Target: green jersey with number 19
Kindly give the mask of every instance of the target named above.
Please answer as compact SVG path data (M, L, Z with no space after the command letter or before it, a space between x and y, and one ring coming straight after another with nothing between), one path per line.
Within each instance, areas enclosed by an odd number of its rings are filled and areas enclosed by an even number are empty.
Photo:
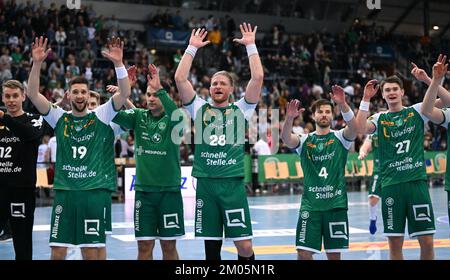
M300 160L304 175L304 191L301 204L301 211L305 210L310 211L326 211L338 208L347 209L348 205L345 177L344 177L347 160L348 150L351 146L353 142L345 139L343 133L344 129L337 131L331 130L327 135L319 135L315 132L299 136L300 140L299 145L295 150L300 156Z
M213 106L197 96L196 95L190 103L184 105L189 112L196 128L196 132L194 141L195 145L194 165L193 166L192 176L197 177L217 178L238 177L244 177L244 153L246 120L250 119L256 107L256 104L247 103L244 98L223 108Z
M114 154L110 144L114 142L114 134L109 124L113 118L117 113L114 108L112 98L108 102L98 107L92 111L88 111L86 115L82 117L77 117L50 103L49 113L43 117L55 131L58 146L56 158L54 188L62 190L76 190L107 189L113 191L116 189L116 174L114 162Z
M423 148L424 136L424 123L428 121L426 117L420 113L421 102L410 107L407 107L398 112L384 112L373 115L369 119L376 127L378 136L379 148L378 154L379 158L380 166L381 183L383 187L419 180L427 180L424 159L424 152Z

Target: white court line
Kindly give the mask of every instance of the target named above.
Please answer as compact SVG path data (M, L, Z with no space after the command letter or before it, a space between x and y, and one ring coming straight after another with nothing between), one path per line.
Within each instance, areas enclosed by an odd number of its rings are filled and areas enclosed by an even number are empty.
M296 232L296 228L292 229L279 229L257 230L253 230L253 237L270 237L291 236L295 236ZM116 235L111 235L111 237L119 240L125 242L130 242L135 241L134 234L120 234ZM369 231L357 228L349 227L350 234L360 234L364 233L365 234L369 233ZM194 232L186 232L185 237L181 240L191 240L195 239L194 236Z
M296 210L300 208L301 204L299 203L285 203L281 204L269 204L257 205L253 205L249 206L250 209L269 210L275 210L273 211L282 210L292 210L292 209ZM366 205L369 203L367 202L351 202L347 204L349 207L353 206L362 205Z
M112 228L115 229L121 229L134 228L134 223L132 222L113 222L112 224ZM50 231L50 225L48 224L44 225L34 225L33 227L33 231ZM185 227L194 226L194 220L185 220ZM253 224L258 224L258 222L254 221L250 222Z

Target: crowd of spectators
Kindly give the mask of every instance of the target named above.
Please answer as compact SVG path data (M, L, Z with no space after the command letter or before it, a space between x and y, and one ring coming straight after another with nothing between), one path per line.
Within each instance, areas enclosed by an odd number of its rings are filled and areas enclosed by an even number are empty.
M344 87L349 102L356 112L366 82L374 78L380 80L392 74L399 74L405 81L405 101L407 105L420 102L426 89L424 84L417 81L406 71L399 69L399 64L413 61L429 73L437 54L443 50L448 52L448 41L441 41L437 44L430 42L424 43L420 38L388 36L384 30L374 24L369 25L356 20L353 25L339 34L331 34L325 31L308 34L288 34L282 25L273 26L272 30L260 31L264 36L257 43L265 71L265 80L258 109L267 109L269 115L279 114L279 121L267 125L277 130L284 118L286 103L293 98L299 99L306 109L316 98L328 98L331 86L336 83ZM128 65L137 65L137 83L132 89L131 101L138 107L145 107L146 68L149 63L157 63L164 81L169 85L169 93L181 108L181 103L173 81L174 73L183 53L181 49L158 51L146 47L141 33L131 30L122 30L118 19L114 16L106 18L90 7L83 6L78 10L69 10L65 5L45 7L42 2L37 3L29 1L24 6L11 1L0 0L0 82L13 78L26 83L30 69L30 45L34 37L42 35L48 38L52 50L42 68L41 92L53 103L61 100L72 76L83 75L91 82L91 89L97 91L106 99L110 96L106 91L106 85L116 85L115 73L112 65L102 58L100 52L108 37L117 36L125 38L125 58ZM243 96L246 83L249 79L249 70L245 50L231 41L240 34L237 25L229 15L219 19L205 11L205 18L183 18L178 11L173 14L168 10L161 9L150 15L148 24L153 27L172 28L189 32L192 28L205 27L208 31L208 39L212 43L199 50L189 78L198 94L208 100L211 73L220 70L229 70L236 79L237 85L234 98L238 99ZM430 150L447 149L445 129L431 125L427 129L425 149ZM295 129L299 132L312 131L314 127L310 111L306 110L302 117L295 122ZM387 59L368 53L368 47L373 44L387 46L394 50L395 56ZM371 109L375 111L387 107L379 94ZM192 151L192 146L182 145L183 160L188 161ZM342 117L336 111L335 128L343 127ZM354 149L358 150L363 140L362 135L357 139ZM278 152L289 152L281 143ZM26 104L25 108L32 111L31 104ZM448 79L443 86L449 88ZM277 146L269 140L270 147Z

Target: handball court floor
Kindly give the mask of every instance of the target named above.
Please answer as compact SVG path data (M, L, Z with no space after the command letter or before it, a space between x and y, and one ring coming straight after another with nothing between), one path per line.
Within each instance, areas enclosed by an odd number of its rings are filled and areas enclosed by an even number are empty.
M301 195L288 195L271 195L249 196L249 202L253 226L253 242L256 258L260 260L296 260L295 239L295 232ZM389 258L387 240L382 234L383 228L381 217L381 208L379 203L377 224L378 230L372 237L368 230L368 217L367 192L348 192L349 212L350 250L342 254L342 259L353 260L386 260ZM134 239L133 222L133 202L114 203L112 208L113 234L107 237L107 259L112 260L134 260L137 255L137 245ZM450 253L449 224L447 214L447 194L442 187L432 187L430 191L434 209L436 228L435 241L435 258L450 260ZM176 243L180 259L191 260L204 260L203 241L194 239L193 235L194 215L194 198L185 198L184 202L186 237ZM48 259L50 255L49 238L51 207L36 207L33 237L33 259L43 260ZM405 259L419 259L419 247L416 239L411 239L405 235L404 253ZM12 242L2 242L0 246L0 260L6 260L14 259ZM225 240L222 252L222 260L233 260L237 258L233 243ZM81 259L80 252L76 249L70 249L67 259ZM154 259L161 259L161 252L158 241L154 251ZM315 254L315 259L326 259L325 253Z

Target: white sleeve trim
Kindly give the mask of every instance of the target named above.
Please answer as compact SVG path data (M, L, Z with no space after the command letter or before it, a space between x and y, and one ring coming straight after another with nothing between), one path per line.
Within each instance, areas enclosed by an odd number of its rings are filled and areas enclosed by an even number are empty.
M104 124L109 125L114 117L116 116L117 112L114 107L112 100L114 99L110 98L107 102L101 105L92 111L96 114L96 115L98 119L104 123Z
M450 110L446 108L442 109L441 110L442 114L443 112L444 118L444 122L440 125L443 127L447 129L448 129L450 121Z
M346 149L349 150L351 146L354 142L355 141L350 141L346 139L345 140L344 133L344 129L340 129L339 131L332 131Z
M50 104L50 109L46 116L45 114L44 117L44 118L47 122L53 129L55 128L58 121L65 112L62 108Z
M303 145L308 137L310 135L308 134L300 134L298 135L297 135L299 139L299 146L295 149L296 153L300 155L301 153L301 152Z
M252 104L253 103L248 103L245 99L245 97L242 97L239 101L235 102L235 105L241 110L244 115L245 119L248 121L250 121L255 111L257 105L256 103Z
M422 102L420 103L418 103L411 106L416 111L418 112L421 117L424 122L428 122L429 120L426 116L421 113L421 110Z
M183 105L185 109L189 112L190 115L192 120L195 120L197 112L203 105L207 103L204 99L200 98L196 95L195 95L193 99L189 105Z

